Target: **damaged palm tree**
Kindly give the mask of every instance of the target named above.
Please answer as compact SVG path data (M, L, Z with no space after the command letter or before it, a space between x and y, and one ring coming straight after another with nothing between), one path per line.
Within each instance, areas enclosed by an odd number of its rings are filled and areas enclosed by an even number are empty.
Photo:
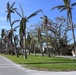
M12 29L13 31L11 19L11 14L15 12L13 11L17 9L15 8L13 8L13 7L16 2L14 2L11 6L9 2L8 1L7 6L7 11L6 9L7 15L7 21L11 22L10 23L11 29L10 33L11 39L11 56L13 53L13 45L12 36L13 34Z
M30 15L31 16L25 17L24 14L23 10L20 4L20 10L21 8L22 15L17 11L15 10L16 13L21 17L20 26L19 35L20 33L20 44L21 46L24 50L24 59L28 59L27 58L26 45L26 24L31 17L38 15L38 13L42 11L43 10L39 10ZM24 47L22 46L23 42L24 41L25 45L24 43Z
M72 32L74 43L75 54L76 56L76 47L75 38L74 29L72 17L72 10L74 5L75 7L76 3L72 3L71 5L71 0L63 0L64 4L65 5L61 5L51 8L53 9L58 8L56 9L60 10L60 12L64 11L65 9L67 12L67 25L70 23L72 31Z
M44 28L46 36L46 40L47 52L49 58L50 56L50 52L48 46L48 29L47 24L48 26L48 20L47 15L46 17L43 13L43 17L41 17L43 20Z

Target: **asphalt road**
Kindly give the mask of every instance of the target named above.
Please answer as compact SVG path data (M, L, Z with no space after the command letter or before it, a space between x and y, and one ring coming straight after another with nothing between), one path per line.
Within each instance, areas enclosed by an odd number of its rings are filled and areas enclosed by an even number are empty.
M52 72L48 71L43 71L31 70L26 68L22 68L20 65L16 64L8 59L0 55L0 75L76 75L76 71L64 72L56 72L50 71Z

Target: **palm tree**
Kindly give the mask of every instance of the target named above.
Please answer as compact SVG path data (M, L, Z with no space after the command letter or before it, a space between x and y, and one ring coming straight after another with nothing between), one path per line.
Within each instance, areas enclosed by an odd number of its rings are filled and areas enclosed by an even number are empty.
M46 37L46 41L47 51L48 57L50 57L50 53L48 47L48 30L47 23L48 25L48 20L47 16L46 16L43 14L44 17L40 17L42 18L44 22L44 26Z
M12 33L13 35L12 30L13 30L12 25L11 18L11 14L15 12L13 11L17 9L15 8L13 8L13 7L16 2L14 2L11 6L9 2L8 1L7 6L7 12L6 10L7 14L7 21L11 22L10 23L11 29L11 46L12 44L11 49L11 55L12 53L13 46L12 37Z
M18 58L18 56L16 47L16 43L17 37L18 36L14 35L14 32L16 32L16 29L21 26L17 26L13 28L14 23L19 22L21 20L16 20L11 23L12 27L12 31L11 29L9 33L9 38L10 40L13 36L13 41L15 53ZM11 36L11 34L12 34L12 35Z
M67 12L67 24L70 23L72 31L73 38L74 42L75 53L76 55L76 47L75 40L74 29L72 17L72 10L74 5L75 7L76 3L72 3L71 5L71 0L63 0L64 4L65 5L61 5L51 8L53 9L58 8L56 9L60 10L60 12L64 11L65 9Z
M21 38L20 43L22 47L22 42L24 37L25 39L25 43L24 47L25 45L24 50L25 50L24 53L24 60L26 58L27 59L26 46L26 23L28 22L28 18L29 19L34 16L35 16L40 12L43 10L39 10L30 15L31 16L25 17L24 14L23 10L20 4L20 10L21 8L22 15L18 12L15 10L16 13L21 17L20 26L19 35L20 33L20 40Z

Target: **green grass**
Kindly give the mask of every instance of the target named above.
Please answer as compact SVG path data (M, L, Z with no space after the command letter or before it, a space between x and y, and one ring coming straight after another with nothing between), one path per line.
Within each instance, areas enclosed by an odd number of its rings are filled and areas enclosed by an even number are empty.
M19 58L16 58L16 56L4 55L4 56L13 61L16 63L23 65L23 67L27 67L33 69L44 70L57 71L65 71L76 70L76 60L74 59L65 58L55 57L51 57L43 56L45 57L40 56L36 55L38 56L30 55L29 54L28 59L24 59L23 56L19 56Z

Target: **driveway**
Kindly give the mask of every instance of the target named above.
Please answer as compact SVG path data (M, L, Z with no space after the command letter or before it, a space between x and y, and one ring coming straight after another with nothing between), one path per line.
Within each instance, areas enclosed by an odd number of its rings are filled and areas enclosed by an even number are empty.
M76 75L76 71L63 72L59 72L49 71L41 71L33 70L21 67L20 65L16 64L8 59L0 55L0 75Z

